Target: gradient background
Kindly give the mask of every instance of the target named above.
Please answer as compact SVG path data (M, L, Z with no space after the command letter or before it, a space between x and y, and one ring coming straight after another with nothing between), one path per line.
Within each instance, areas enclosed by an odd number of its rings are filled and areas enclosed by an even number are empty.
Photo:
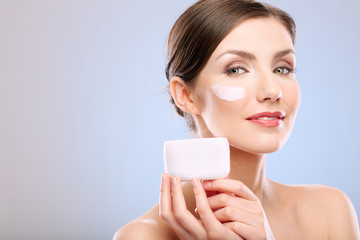
M163 89L167 82L164 74L166 37L175 20L194 0L168 1L122 0L90 1L72 0L56 1L34 0L0 0L0 239L110 239L118 228L142 214L158 201L160 175L163 171L162 148L164 140L188 138L188 132L182 119L176 115ZM360 216L359 158L360 114L359 79L360 57L360 0L336 0L302 1L272 0L267 2L286 10L293 16L298 25L297 50L297 77L302 88L302 103L292 136L282 150L268 156L267 173L270 178L288 184L324 184L339 188L349 195Z

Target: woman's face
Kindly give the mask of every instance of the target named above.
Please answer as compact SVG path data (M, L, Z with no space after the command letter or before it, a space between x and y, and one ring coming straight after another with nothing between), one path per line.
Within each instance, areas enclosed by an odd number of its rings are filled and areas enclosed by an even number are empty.
M201 115L197 116L201 137L227 137L231 146L245 151L255 153L267 153L276 151L284 145L291 132L300 103L300 89L294 73L295 63L295 52L291 38L285 27L276 18L255 18L244 21L232 30L221 42L211 56L205 67L198 76L194 94L196 103Z

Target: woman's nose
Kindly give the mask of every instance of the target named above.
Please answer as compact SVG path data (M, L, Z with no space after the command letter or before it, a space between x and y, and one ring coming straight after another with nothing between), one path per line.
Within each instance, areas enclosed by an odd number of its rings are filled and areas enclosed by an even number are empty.
M282 97L282 92L280 87L276 76L272 72L270 73L262 74L258 76L258 85L257 100L260 102L269 101L274 102L280 100Z

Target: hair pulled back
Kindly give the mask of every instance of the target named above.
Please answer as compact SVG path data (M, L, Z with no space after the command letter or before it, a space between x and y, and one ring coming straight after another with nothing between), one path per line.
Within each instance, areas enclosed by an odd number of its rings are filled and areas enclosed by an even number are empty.
M295 43L296 27L295 23L291 17L284 11L268 4L262 3L252 0L200 0L185 11L177 20L169 33L167 53L167 62L165 72L169 83L172 77L177 76L181 78L187 86L195 86L197 76L203 68L218 45L235 26L248 19L259 17L273 17L279 20L286 28L291 38L293 43ZM195 131L196 128L191 114L184 112L176 106L173 98L171 96L171 102L175 107L177 113L185 118L187 125L190 129Z

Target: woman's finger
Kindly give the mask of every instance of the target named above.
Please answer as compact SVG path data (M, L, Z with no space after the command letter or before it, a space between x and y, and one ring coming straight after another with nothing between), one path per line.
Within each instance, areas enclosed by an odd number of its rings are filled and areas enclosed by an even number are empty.
M252 229L258 232L258 236L261 237L264 231L267 239L274 239L272 232L264 211L259 200L257 198L244 184L239 181L227 179L217 179L219 180L207 181L203 183L205 190L214 191L224 192L208 198L209 205L214 212L214 214L219 221L227 225L231 223L237 229L236 233L247 239L247 236L253 236L254 234L247 235ZM240 233L246 234L244 236Z
M241 182L237 180L229 179L218 179L214 180L208 180L203 182L203 186L205 190L216 191L231 193L232 193L239 197L249 200L258 200L254 193L244 184Z
M173 210L172 202L171 187L171 180L169 175L165 173L162 176L162 180L160 193L159 210L159 214L162 219L167 222L168 225L180 236L184 236L184 238L190 238L190 236L189 232L180 225L177 221L174 215Z
M173 209L175 218L191 235L197 239L204 239L206 236L206 232L204 228L200 222L189 212L187 208L182 190L182 187L180 179L178 177L174 176L173 178L172 176L172 193Z
M162 176L161 183L160 193L159 208L159 216L165 220L170 220L170 214L172 210L171 191L171 189L169 177L165 172Z
M230 222L232 221L237 222L241 222L250 226L252 226L256 228L264 228L264 218L262 215L251 213L247 211L233 207L228 206L220 209L214 212L214 214L219 221L223 223L226 222Z
M225 237L223 234L224 234L224 226L217 220L208 203L207 197L199 179L195 178L192 181L194 194L195 198L197 211L201 219L206 231L209 238L212 239L221 239Z
M209 205L212 210L215 211L221 208L223 208L227 206L233 206L249 212L256 212L254 208L255 203L254 201L250 201L239 197L233 196L225 193L221 193L216 195L209 197L208 198Z
M259 229L249 225L239 222L229 222L222 224L226 227L230 229L237 234L243 238L247 240L268 240L267 237L266 232L262 229L259 230ZM273 239L268 239L271 240Z

